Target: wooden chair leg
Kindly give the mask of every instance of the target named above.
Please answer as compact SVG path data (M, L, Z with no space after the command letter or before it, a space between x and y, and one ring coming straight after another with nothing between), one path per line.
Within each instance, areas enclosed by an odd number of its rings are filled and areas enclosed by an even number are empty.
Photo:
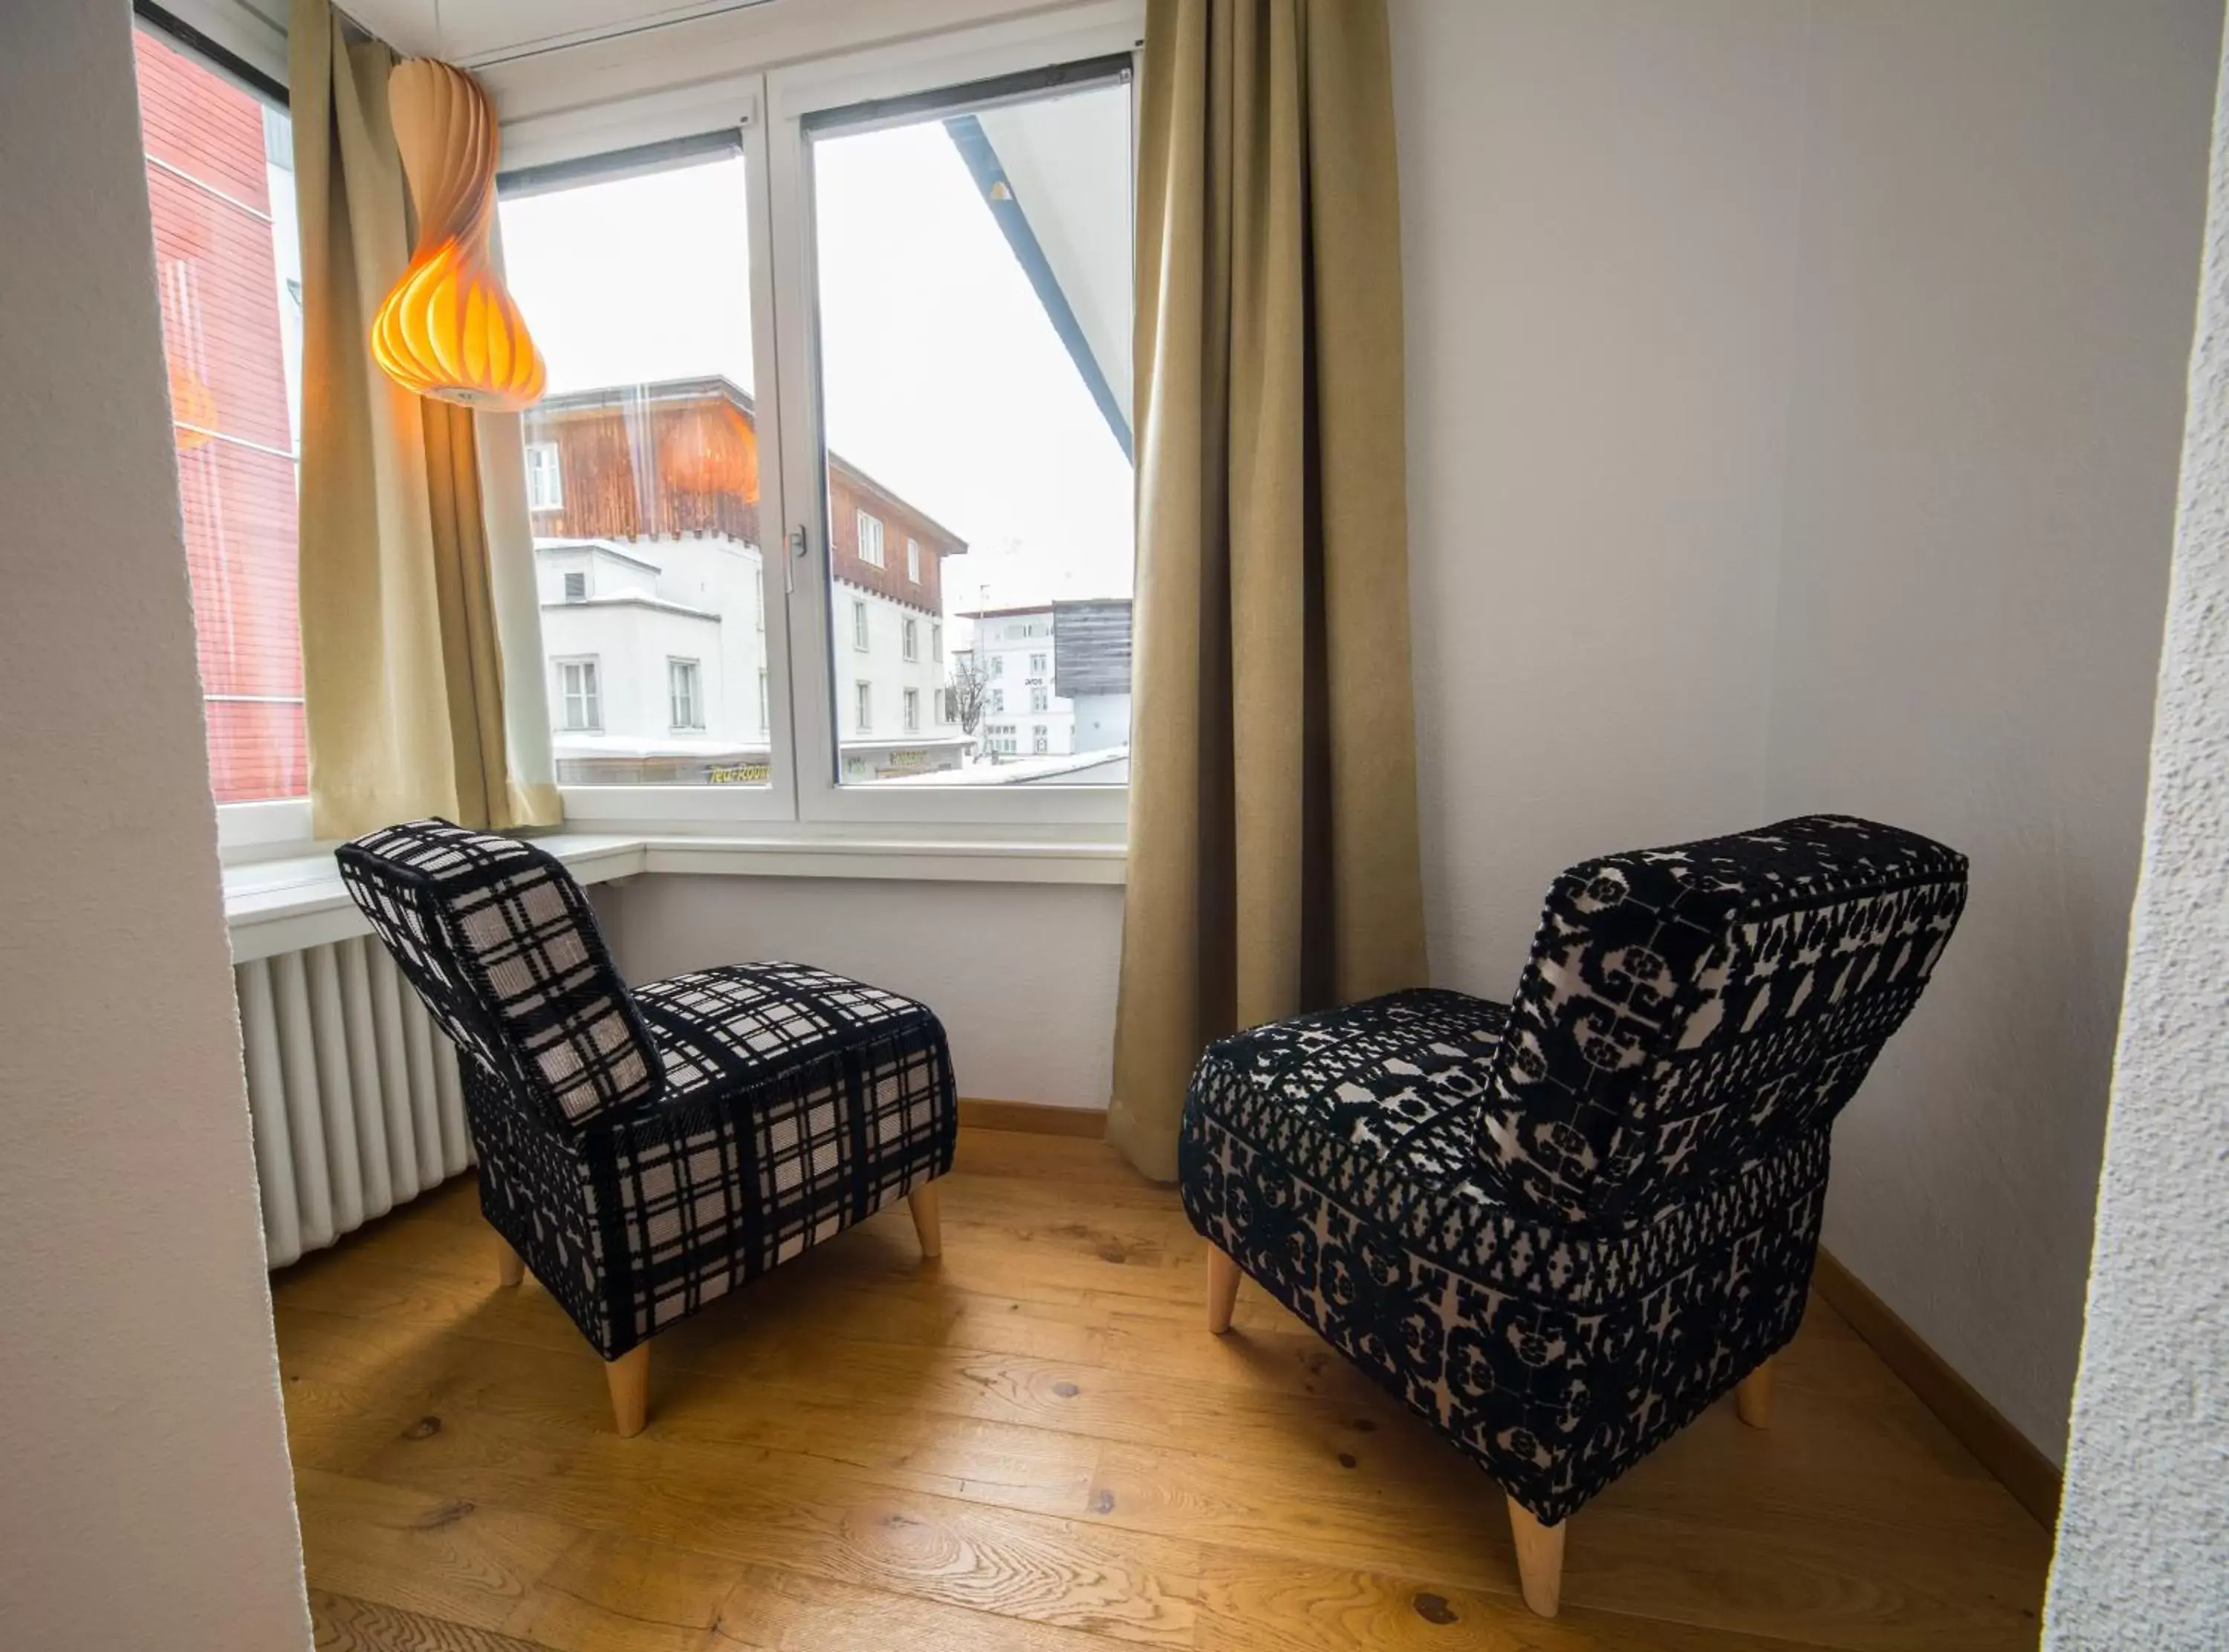
M498 1234L497 1238L499 1284L504 1288L515 1288L522 1283L524 1271L522 1258L511 1244Z
M1219 1335L1230 1329L1241 1276L1236 1261L1218 1246L1209 1246L1209 1280L1206 1308L1208 1329Z
M1738 1413L1743 1422L1754 1428L1763 1429L1770 1425L1773 1388L1773 1366L1769 1360L1753 1371L1737 1386L1735 1395Z
M607 1374L617 1433L623 1437L632 1437L642 1431L646 1421L651 1344L645 1341L607 1365Z
M926 1260L941 1258L940 1194L936 1183L931 1181L911 1190L908 1197L922 1255Z
M1545 1618L1558 1616L1567 1521L1545 1527L1513 1497L1508 1499L1508 1509L1524 1599L1530 1609Z

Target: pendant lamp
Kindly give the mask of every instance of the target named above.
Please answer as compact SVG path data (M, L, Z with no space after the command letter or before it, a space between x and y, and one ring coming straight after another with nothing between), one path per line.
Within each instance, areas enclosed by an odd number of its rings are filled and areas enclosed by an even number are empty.
M517 307L492 269L487 246L494 208L498 139L492 106L479 84L461 70L433 60L416 59L400 62L391 73L389 89L394 129L419 221L417 244L408 269L380 307L370 334L373 357L390 377L416 394L486 410L520 411L541 398L547 373Z

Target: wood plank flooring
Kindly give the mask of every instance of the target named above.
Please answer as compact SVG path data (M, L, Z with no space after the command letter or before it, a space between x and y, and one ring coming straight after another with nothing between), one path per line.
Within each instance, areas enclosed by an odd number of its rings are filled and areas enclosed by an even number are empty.
M539 1285L498 1290L495 1245L467 1179L273 1277L279 1349L318 1646L393 1652L1084 1652L1123 1643L1220 1652L1324 1652L1347 1648L1731 1652L2033 1647L2050 1539L1821 1302L1780 1366L1771 1430L1750 1431L1722 1404L1573 1519L1560 1617L1544 1622L1521 1605L1501 1494L1250 1284L1224 1339L1203 1330L1204 1250L1176 1203L1097 1143L968 1129L943 1194L944 1258L922 1263L903 1204L656 1341L648 1431L632 1441L613 1436L601 1366Z

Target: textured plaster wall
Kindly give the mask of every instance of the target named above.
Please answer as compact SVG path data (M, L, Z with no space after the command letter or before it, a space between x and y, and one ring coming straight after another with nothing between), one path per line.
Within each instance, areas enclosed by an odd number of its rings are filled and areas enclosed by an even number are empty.
M624 975L635 983L724 963L781 957L832 968L932 1003L947 1028L961 1096L1102 1109L1108 1101L1123 893L1116 887L658 875L598 888L596 904Z
M2229 106L2217 112L2202 306L2189 376L2189 408L2165 652L2160 670L2143 866L2135 910L2080 1366L2045 1642L2052 1649L2218 1646L2229 1623Z
M0 1443L0 1645L11 1649L201 1648L278 1652L309 1643L220 892L134 93L130 10L121 1L7 0L0 22L0 1275L7 1393Z
M1847 809L1933 832L1975 856L1974 906L1937 984L1840 1128L1828 1239L1841 1257L2047 1454L2059 1453L2074 1364L2167 576L2219 10L2218 0L1682 0L1393 1L1409 340L1410 491L1424 858L1435 978L1497 997L1513 987L1551 874L1583 854L1719 831L1815 808Z

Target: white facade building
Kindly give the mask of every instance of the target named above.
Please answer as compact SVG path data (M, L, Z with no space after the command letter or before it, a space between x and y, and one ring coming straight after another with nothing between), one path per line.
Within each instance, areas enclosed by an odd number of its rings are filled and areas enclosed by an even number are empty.
M1129 600L1112 599L976 611L965 616L974 621L974 648L983 660L987 678L982 729L984 753L995 759L1060 757L1127 750L1129 740Z
M759 784L768 778L771 703L759 547L718 535L688 536L629 541L543 539L536 547L554 747L561 781L571 784ZM946 622L926 611L842 582L833 585L837 706L844 779L867 780L957 766L973 743L948 714Z
M840 580L832 584L834 670L839 750L845 781L862 781L955 767L973 743L950 716L944 690L949 669L946 621L937 615Z
M748 784L765 781L770 746L759 548L718 535L632 541L540 540L536 559L555 752L561 781L575 784Z

